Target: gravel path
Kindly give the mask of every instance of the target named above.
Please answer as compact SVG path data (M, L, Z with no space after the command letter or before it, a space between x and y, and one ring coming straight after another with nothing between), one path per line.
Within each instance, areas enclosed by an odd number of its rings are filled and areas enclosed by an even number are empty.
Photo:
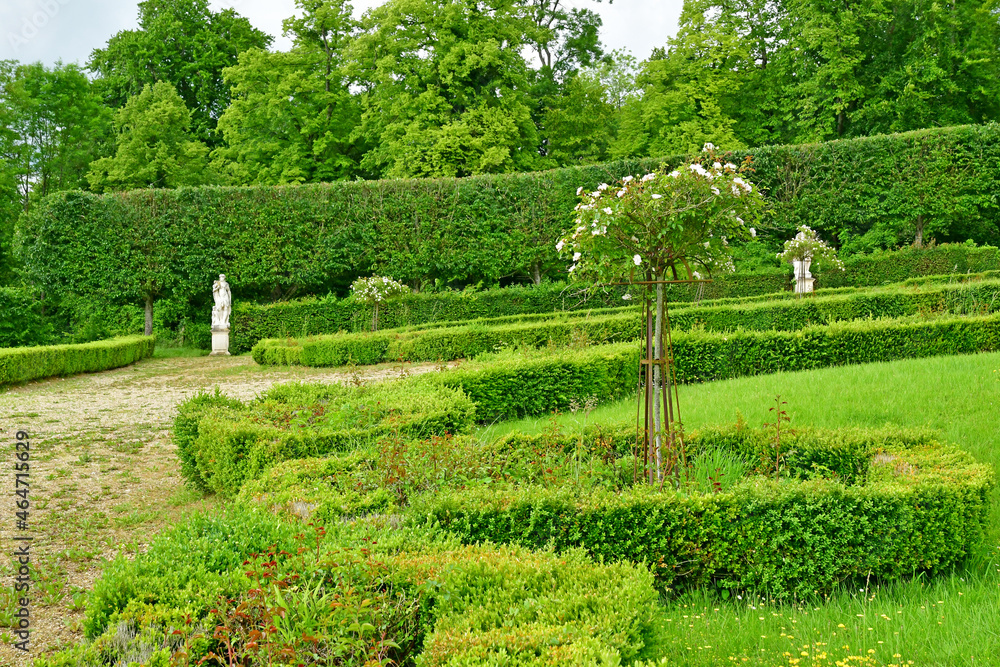
M0 542L4 554L10 554L13 535L30 534L32 566L36 580L31 601L31 656L11 648L6 628L0 627L0 666L27 667L33 657L81 640L82 591L91 589L104 563L122 553L127 558L143 550L154 535L189 511L214 505L215 500L184 488L169 430L178 404L200 391L216 387L229 396L247 400L276 384L298 381L340 382L379 381L436 370L434 364L363 367L351 372L295 367L261 368L247 356L233 357L186 357L150 359L120 369L65 378L56 378L0 389L0 438L11 444L18 429L27 430L31 439L29 531L15 531L14 474L6 463L0 483L10 488L0 509ZM6 556L0 560L0 620L13 609L12 590L14 570ZM6 456L13 463L13 446L8 443Z

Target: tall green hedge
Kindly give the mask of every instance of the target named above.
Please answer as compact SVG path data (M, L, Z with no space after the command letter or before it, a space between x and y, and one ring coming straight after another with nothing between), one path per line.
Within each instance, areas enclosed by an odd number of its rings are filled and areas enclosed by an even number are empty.
M0 349L0 385L48 377L99 371L121 367L151 356L154 350L155 337L131 336L90 343Z
M985 247L973 247L963 244L948 244L922 248L908 247L895 251L889 251L851 257L845 260L845 271L816 271L817 283L824 288L877 286L905 281L918 276L991 272L1000 269L1000 248L991 246Z
M43 345L49 342L52 335L52 326L42 315L39 303L28 290L11 287L0 287L0 348Z
M209 303L210 286L218 273L228 274L236 299L258 301L343 290L356 276L376 272L417 285L468 284L564 277L565 263L557 259L554 241L571 222L577 187L593 188L599 183L661 164L673 166L683 158L679 156L519 174L491 175L460 179L394 180L272 187L208 187L135 191L99 196L78 192L57 193L39 202L16 226L16 249L25 266L25 278L48 293L98 294L121 303L163 299L204 306ZM796 223L810 223L826 234L863 234L879 224L903 230L918 215L947 217L946 232L935 234L939 240L1000 244L999 216L994 194L1000 186L1000 125L988 124L890 135L812 145L754 148L732 157L753 156L756 182L764 187L775 206L779 238L785 238ZM933 164L946 170L947 187L929 194L956 203L920 213L918 169L930 151L942 157Z
M903 433L866 435L866 472L859 484L846 484L834 479L751 479L721 493L689 495L640 485L621 494L598 490L581 496L569 489L535 487L515 488L484 487L424 495L410 511L416 522L438 525L469 542L511 543L537 548L552 544L557 549L583 547L595 557L612 561L623 559L647 563L664 586L680 589L711 583L723 589L756 590L776 597L807 596L829 592L838 582L866 577L895 578L921 572L941 572L963 561L982 539L995 475L989 466L976 463L967 452ZM831 446L840 448L843 435L834 432L826 437ZM794 451L795 439L786 439L786 446ZM758 432L755 439L766 441L767 435Z

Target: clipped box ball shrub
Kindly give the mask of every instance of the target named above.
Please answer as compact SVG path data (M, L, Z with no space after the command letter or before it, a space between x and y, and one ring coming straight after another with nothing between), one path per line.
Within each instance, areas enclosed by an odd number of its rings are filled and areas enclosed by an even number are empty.
M493 486L428 494L415 501L410 515L416 524L437 525L469 542L512 543L537 549L551 544L558 550L583 547L595 558L649 563L661 585L678 590L709 583L723 589L766 591L769 596L808 595L830 591L837 583L855 578L894 578L920 572L941 572L961 562L982 541L994 471L956 447L943 445L924 434L885 431L814 433L784 440L787 456L780 478L753 477L720 493L688 494L641 485L619 494L598 491L581 495L570 488L521 487L503 489ZM702 438L702 445L728 446L735 452L768 451L768 436L760 431L738 429Z
M198 395L180 406L174 436L182 463L182 473L193 484L226 496L236 495L245 480L257 477L272 464L289 459L320 456L333 452L349 451L372 444L386 435L399 434L405 438L462 432L473 423L474 405L461 391L453 388L421 382L417 379L405 384L380 384L359 387L313 384L288 384L275 386L255 400L244 404L216 395Z
M505 546L484 545L473 547L403 551L389 558L386 565L395 572L391 579L433 592L422 599L424 624L423 645L416 664L432 667L463 665L570 665L628 664L642 656L652 636L657 596L649 570L624 563L595 563L579 550L555 554Z
M121 367L152 356L155 345L154 337L131 336L89 343L0 349L0 385L48 377L106 370Z

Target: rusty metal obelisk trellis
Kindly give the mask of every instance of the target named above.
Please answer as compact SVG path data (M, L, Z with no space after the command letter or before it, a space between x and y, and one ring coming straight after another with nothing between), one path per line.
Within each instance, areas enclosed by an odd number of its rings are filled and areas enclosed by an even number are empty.
M647 274L647 280L629 283L643 286L643 348L640 355L636 429L634 476L635 480L644 479L650 483L662 486L668 478L679 479L680 473L687 468L686 453L673 355L672 338L668 307L664 297L663 285L710 282L705 280L653 280L652 274ZM656 317L656 313L662 313L662 318Z

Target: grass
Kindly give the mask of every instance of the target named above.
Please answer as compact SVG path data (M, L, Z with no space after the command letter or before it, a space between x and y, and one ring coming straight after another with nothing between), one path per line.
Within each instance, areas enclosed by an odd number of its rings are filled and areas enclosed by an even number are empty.
M170 358L178 358L199 357L209 355L210 351L196 348L180 347L158 347L155 348L153 356L154 359Z
M963 569L934 579L921 576L893 583L869 582L844 587L829 598L777 605L753 595L724 601L708 588L665 603L657 641L659 653L670 665L687 666L738 664L767 665L897 665L944 666L1000 664L1000 492L994 492L989 529L984 547ZM755 426L771 419L768 409L780 393L792 420L790 425L824 427L896 425L931 428L1000 470L1000 353L903 361L769 375L680 387L680 400L687 429L734 422L740 415ZM627 400L598 407L588 417L589 423L635 422L635 401ZM540 432L550 424L550 417L502 423L483 429L483 435L499 435L511 431ZM562 414L554 419L568 431L582 426L582 414Z

